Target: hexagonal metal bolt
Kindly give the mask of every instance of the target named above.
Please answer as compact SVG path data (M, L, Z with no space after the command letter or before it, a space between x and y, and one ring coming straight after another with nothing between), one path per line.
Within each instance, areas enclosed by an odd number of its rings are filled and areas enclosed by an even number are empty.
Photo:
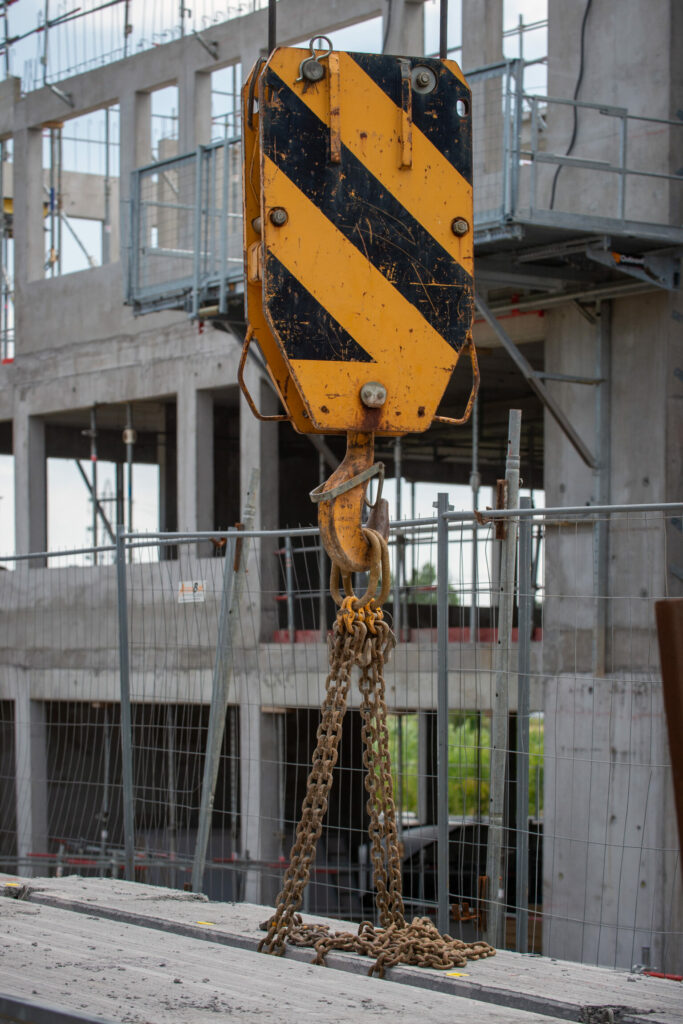
M451 222L451 229L456 236L461 237L465 235L469 230L469 224L467 220L458 216Z
M387 391L385 386L378 382L372 381L366 383L361 387L360 394L361 401L367 408L380 408L385 404L387 397Z
M416 83L421 87L425 88L429 86L431 81L429 73L425 70L417 72L416 79Z
M284 225L288 219L287 211L281 207L275 207L270 211L269 218L273 225L279 227Z

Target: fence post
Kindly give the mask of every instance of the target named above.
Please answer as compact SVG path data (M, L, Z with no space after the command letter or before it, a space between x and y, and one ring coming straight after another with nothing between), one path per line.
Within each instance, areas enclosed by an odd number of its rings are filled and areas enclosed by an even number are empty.
M528 953L528 869L529 847L528 823L529 811L529 779L530 647L533 624L532 559L532 519L525 517L520 519L519 530L518 587L519 614L518 619L517 743L516 788L516 950L521 953ZM520 501L520 508L531 508L531 497L523 497Z
M294 594L293 550L292 539L289 534L285 536L285 575L287 607L287 620L288 642L292 646L295 642L295 617Z
M199 820L192 874L192 892L202 892L206 856L223 740L228 700L228 690L233 673L232 656L238 620L238 613L246 569L249 539L238 540L232 535L226 550L221 604L212 687L212 695L205 757ZM254 523L259 472L253 468L243 518L244 530L251 530Z
M499 590L497 641L494 650L495 691L491 730L490 788L486 873L489 888L486 939L492 946L502 946L504 939L504 923L505 875L502 859L505 803L505 781L508 744L509 704L509 683L515 571L517 540L517 523L512 518L505 520L506 530L502 545ZM510 409L506 460L507 508L516 508L518 503L521 411Z
M435 504L438 513L437 536L437 892L438 896L437 925L441 934L447 934L449 929L449 822L448 777L449 762L448 723L448 575L449 564L448 543L448 522L445 516L453 508L449 503L447 493L440 492Z
M130 671L129 652L124 528L123 524L118 524L116 531L116 554L120 684L122 769L124 836L124 858L125 878L129 881L135 881L134 864L135 833L132 746L132 726L130 692Z

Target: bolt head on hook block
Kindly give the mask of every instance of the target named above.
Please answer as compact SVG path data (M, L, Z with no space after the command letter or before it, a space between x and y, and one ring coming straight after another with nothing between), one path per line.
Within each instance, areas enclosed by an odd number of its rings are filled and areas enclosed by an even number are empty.
M360 397L363 404L369 408L380 408L385 404L387 397L387 390L385 386L379 382L371 381L364 384L360 391Z
M325 73L324 66L314 57L312 57L302 63L300 70L301 76L305 79L311 82L319 82L324 77Z
M288 217L287 211L281 207L275 207L270 212L269 218L273 225L279 227L283 226L287 223Z

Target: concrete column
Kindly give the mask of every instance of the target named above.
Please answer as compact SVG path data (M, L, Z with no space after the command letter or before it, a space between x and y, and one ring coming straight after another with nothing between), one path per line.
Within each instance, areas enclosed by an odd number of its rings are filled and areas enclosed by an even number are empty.
M213 528L213 400L210 392L197 390L193 382L189 381L181 386L177 396L177 485L178 527L179 531L209 530Z
M386 35L385 52L389 54L406 55L421 55L424 51L424 5L422 0L393 0L392 4L385 3L383 14L384 31ZM389 31L386 33L386 26L389 19Z
M152 156L151 149L151 94L127 90L122 92L120 99L120 138L126 140L126 145L121 145L120 156L120 196L122 201L128 199L130 192L130 172L135 168L150 162Z
M19 292L23 283L44 278L45 242L43 218L43 204L46 198L43 188L42 151L42 132L40 128L20 129L14 136L13 172L14 204L13 228L15 247L15 281ZM20 318L17 326L18 347L21 344ZM21 316L21 304L17 301L17 315Z
M261 433L262 425L254 416L241 393L239 403L240 427L240 510L244 510L253 468L259 471L259 491L256 504L254 528L261 528L263 523L262 515L265 500L274 501L269 482L263 475L261 461ZM261 559L262 543L257 537L249 547L247 584L244 591L242 603L242 614L249 625L249 643L257 644L261 637ZM244 376L248 389L259 403L261 373L254 365L252 360L247 360Z
M15 762L17 851L20 873L29 876L44 874L44 867L39 863L33 866L27 858L30 853L48 853L48 812L46 735L45 707L43 702L30 700L28 678L19 678L15 698Z
M190 68L183 66L178 74L179 129L178 151L182 154L192 151L199 145L208 144L211 140L211 72L197 72Z
M283 769L281 745L277 737L282 713L265 713L260 710L260 694L254 690L245 692L240 704L240 797L241 819L241 853L243 857L258 860L275 861L279 855L281 842L281 773ZM243 899L253 903L272 903L279 892L280 879L278 873L261 868L246 872Z
M470 70L502 59L503 4L503 0L462 0L462 65L465 70Z
M47 547L47 490L44 422L38 417L30 416L24 407L20 406L13 420L13 434L15 489L15 522L16 552L22 554L45 551ZM33 568L39 563L31 562Z
M279 524L279 464L278 435L279 427L277 423L256 424L260 430L261 494L261 526L265 529L277 529ZM265 642L270 641L278 625L278 615L276 603L273 597L279 585L276 551L278 544L277 538L264 538L261 543L261 589L263 596L261 610L260 639ZM260 387L260 408L266 414L271 415L282 412L280 402L269 385L262 381ZM314 515L311 504L311 522ZM286 423L285 430L292 429Z

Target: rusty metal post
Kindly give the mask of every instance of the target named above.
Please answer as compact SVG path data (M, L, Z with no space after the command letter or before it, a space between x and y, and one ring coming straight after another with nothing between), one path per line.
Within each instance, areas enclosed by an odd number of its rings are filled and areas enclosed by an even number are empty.
M668 731L674 793L678 825L679 843L683 849L683 746L680 739L683 734L683 597L655 602L655 608L662 673L664 701ZM683 861L679 857L679 863L683 872Z

